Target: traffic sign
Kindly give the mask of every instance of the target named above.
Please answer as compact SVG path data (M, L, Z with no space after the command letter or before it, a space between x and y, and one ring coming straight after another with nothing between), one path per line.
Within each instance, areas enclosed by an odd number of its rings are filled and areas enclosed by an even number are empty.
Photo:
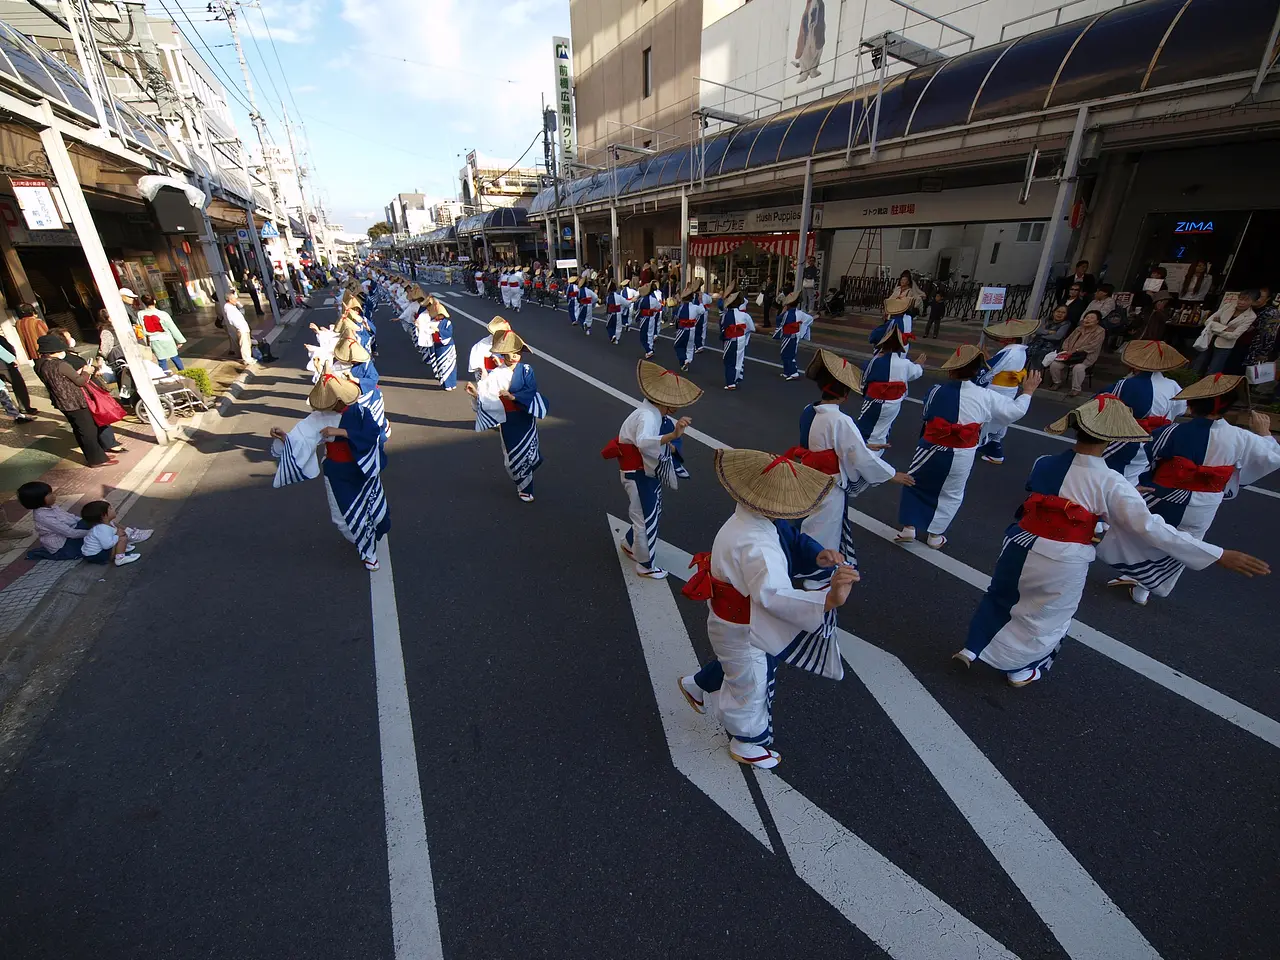
M250 239L250 235L248 230L244 228L238 228L236 232L237 240L244 242L248 242Z
M273 222L267 220L262 226L260 235L262 239L271 239L279 237L279 233Z

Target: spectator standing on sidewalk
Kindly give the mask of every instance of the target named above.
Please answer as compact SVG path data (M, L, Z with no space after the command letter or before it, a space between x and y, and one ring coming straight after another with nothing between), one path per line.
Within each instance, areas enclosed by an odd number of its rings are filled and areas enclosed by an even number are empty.
M228 294L227 299L223 306L224 322L233 353L237 355L246 366L254 366L256 362L252 354L252 338L250 328L241 308L238 290L232 289Z
M118 463L117 459L108 455L103 446L104 434L109 446L116 446L113 432L110 426L98 428L88 407L83 388L93 376L93 369L88 366L78 372L67 360L67 343L55 334L44 334L37 343L38 357L35 364L36 374L44 384L55 407L64 414L83 453L88 467L99 467Z
M802 271L801 283L803 299L803 309L805 313L816 316L817 312L818 290L818 270L815 257L809 256Z
M761 329L771 329L771 315L778 305L778 290L775 280L771 277L766 282L762 292L762 318Z
M32 422L35 418L27 412L25 407L19 407L12 398L3 380L0 380L0 404L8 415L14 418L14 422L20 424ZM16 363L16 358L13 354L0 347L0 362L4 363L7 367ZM18 377L18 383L22 378Z
M942 320L945 315L947 306L944 295L941 291L937 291L928 307L928 316L924 336L927 338L931 336L936 339L940 336L940 327Z
M147 343L161 368L168 371L168 361L171 360L178 371L185 369L184 364L178 353L178 345L186 343L186 339L174 323L168 313L157 308L155 298L149 294L141 297L143 308L139 315L139 319L147 339Z
M17 361L15 347L5 338L0 335L0 379L6 381L22 411L29 415L34 415L34 411L28 391Z
M34 361L38 354L38 339L49 332L47 324L39 315L34 305L25 302L18 305L18 319L16 323L19 337L29 358Z

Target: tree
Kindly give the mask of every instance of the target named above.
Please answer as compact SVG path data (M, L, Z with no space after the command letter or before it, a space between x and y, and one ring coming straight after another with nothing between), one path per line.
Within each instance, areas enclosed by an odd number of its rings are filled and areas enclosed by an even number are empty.
M370 240L375 240L382 236L392 232L388 224L384 222L378 222L367 230L367 234Z

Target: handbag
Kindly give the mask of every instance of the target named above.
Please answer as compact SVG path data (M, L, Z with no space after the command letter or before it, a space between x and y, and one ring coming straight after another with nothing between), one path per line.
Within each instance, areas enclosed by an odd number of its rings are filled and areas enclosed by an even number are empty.
M91 381L82 388L88 408L96 425L100 427L105 427L124 419L125 411L116 399L96 384Z
M1276 362L1260 362L1247 366L1246 371L1246 379L1252 385L1257 385L1274 382L1276 378Z
M755 304L760 307L763 307L765 302L765 298L763 293L759 293L755 299Z

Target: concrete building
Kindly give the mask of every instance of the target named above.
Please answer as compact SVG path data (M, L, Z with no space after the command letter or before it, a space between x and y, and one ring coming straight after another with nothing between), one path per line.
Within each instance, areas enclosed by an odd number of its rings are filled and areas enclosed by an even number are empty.
M473 208L476 212L502 207L526 206L544 186L543 170L535 167L516 167L509 161L501 161L472 152L467 154L465 166L459 170L459 197L462 204Z
M430 212L425 195L420 193L399 193L385 207L385 221L392 229L394 234L410 236L425 232L433 228L435 224Z

